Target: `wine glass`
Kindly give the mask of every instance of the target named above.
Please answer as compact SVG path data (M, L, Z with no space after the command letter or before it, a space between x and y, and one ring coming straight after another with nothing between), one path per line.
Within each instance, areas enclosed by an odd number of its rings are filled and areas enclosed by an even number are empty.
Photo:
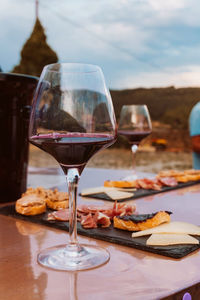
M133 155L133 171L131 175L126 177L125 180L134 180L138 177L135 170L135 155L137 151L139 145L142 140L150 134L152 130L152 126L150 117L148 109L146 105L124 105L121 110L119 123L118 130L118 134L123 136L127 138L128 141L131 146L131 150Z
M100 67L94 65L70 63L58 63L45 66L40 77L34 98L30 121L29 134L29 142L45 151L54 157L57 161L66 175L69 197L69 244L57 246L43 250L38 256L38 262L43 265L58 270L67 270L72 271L89 269L104 264L109 258L109 254L106 249L90 245L80 245L77 240L77 189L80 176L89 159L100 150L109 146L115 142L117 135L116 122L110 93L106 87L103 74Z

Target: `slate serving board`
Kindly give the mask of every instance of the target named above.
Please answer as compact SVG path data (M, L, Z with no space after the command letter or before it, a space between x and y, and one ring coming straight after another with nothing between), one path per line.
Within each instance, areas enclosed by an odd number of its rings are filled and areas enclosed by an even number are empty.
M137 239L133 239L131 236L132 233L127 231L116 229L111 226L108 228L84 229L78 221L77 228L77 232L81 235L114 243L134 248L164 256L173 258L178 259L182 258L196 250L200 248L200 245L184 245L162 246L147 246L146 241L149 236L145 237L138 237ZM18 214L15 210L15 205L9 205L4 207L0 208L0 214L13 217L30 222L36 223L63 230L68 231L68 222L54 221L48 221L47 216L48 212L40 215L34 216L25 216ZM200 240L200 236L194 236Z
M173 187L162 187L161 190L140 189L137 189L137 190L133 192L133 196L129 198L121 199L117 200L117 202L122 202L130 200L132 200L148 196L160 193L169 191L186 187L194 185L200 183L200 181L188 181L190 182L181 183L177 183L179 184ZM109 198L109 196L104 193L92 194L93 195L82 196L81 193L79 195L83 197L92 198L96 198L101 200L114 201L113 199ZM58 189L62 189L61 185ZM126 191L126 187L122 190ZM131 193L130 191L129 193ZM64 186L63 187L64 189Z

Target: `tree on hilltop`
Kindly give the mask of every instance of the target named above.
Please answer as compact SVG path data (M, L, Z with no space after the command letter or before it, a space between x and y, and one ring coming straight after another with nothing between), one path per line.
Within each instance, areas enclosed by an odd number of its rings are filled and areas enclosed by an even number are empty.
M12 72L15 73L25 74L29 75L40 76L41 73L44 66L48 64L55 63L59 60L58 59L56 52L51 49L46 40L46 36L45 31L38 17L37 16L36 21L33 30L30 36L26 42L25 43L21 51L21 57L19 65L15 66Z

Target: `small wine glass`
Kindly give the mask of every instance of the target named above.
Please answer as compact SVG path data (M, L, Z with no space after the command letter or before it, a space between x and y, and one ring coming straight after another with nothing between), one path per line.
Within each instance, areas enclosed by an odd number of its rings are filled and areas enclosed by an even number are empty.
M113 106L110 94L105 84L104 77L100 67L94 65L70 63L63 63L59 64L53 64L45 66L39 80L35 95L31 114L29 130L29 142L47 152L55 158L65 173L67 181L69 197L69 236L70 240L68 244L53 247L46 249L39 253L38 258L38 262L47 267L59 270L64 270L73 271L90 269L101 265L109 260L109 254L107 250L96 246L88 245L80 245L77 240L77 189L80 176L89 159L100 150L109 146L115 142L117 135L117 129Z
M124 105L121 110L119 123L118 130L118 134L124 136L128 141L131 146L131 150L133 155L133 171L131 175L126 177L125 180L134 180L138 177L136 173L135 166L135 156L140 142L150 134L152 130L152 126L150 117L148 109L146 105Z

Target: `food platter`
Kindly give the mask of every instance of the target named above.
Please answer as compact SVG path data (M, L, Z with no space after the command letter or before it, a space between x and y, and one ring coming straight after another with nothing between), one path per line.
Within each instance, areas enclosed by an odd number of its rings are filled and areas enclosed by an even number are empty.
M198 183L200 183L200 180L196 181L190 181L182 183L179 183L175 186L165 186L160 189L160 190L145 189L139 188L141 189L137 189L132 193L132 197L121 199L117 199L118 202L122 202L126 201L133 200L148 196L154 195L160 193L166 192L178 189L183 188L194 185ZM87 195L82 196L81 192L79 195L83 197L94 198L101 200L112 201L113 201L106 193L100 192L102 193L96 193L85 196ZM64 185L63 187L59 187L60 189L64 188ZM122 190L126 191L126 187Z
M132 237L132 232L130 232L114 228L113 228L112 224L109 228L104 228L84 229L79 222L78 225L78 233L85 236L105 241L122 245L133 248L163 256L168 257L175 259L180 259L193 252L198 250L200 248L200 244L196 245L183 245L161 246L150 246L146 245L146 241L149 236L141 237L134 239ZM26 216L18 214L15 210L15 205L8 205L0 208L0 214L35 223L48 226L48 227L60 229L68 232L68 222L51 221L47 220L47 216L49 211L40 215L32 216ZM200 236L194 236L200 241Z

